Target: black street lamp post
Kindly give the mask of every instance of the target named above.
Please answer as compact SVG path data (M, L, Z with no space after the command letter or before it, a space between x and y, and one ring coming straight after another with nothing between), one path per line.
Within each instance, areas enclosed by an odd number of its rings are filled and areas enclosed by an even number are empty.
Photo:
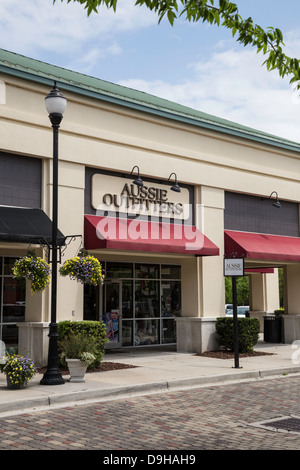
M51 319L49 335L48 365L40 384L45 385L55 385L64 384L65 382L61 375L58 365L57 340L58 339L57 324L57 278L58 256L58 249L59 249L57 236L58 226L58 139L59 129L66 106L66 99L57 87L55 82L52 90L45 99L46 106L53 129L53 185L52 228L52 244L51 248L52 254L52 268L51 291Z

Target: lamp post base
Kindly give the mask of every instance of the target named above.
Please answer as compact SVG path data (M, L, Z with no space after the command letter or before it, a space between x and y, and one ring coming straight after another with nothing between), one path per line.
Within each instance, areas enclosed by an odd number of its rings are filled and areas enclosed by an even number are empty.
M40 382L41 385L56 385L65 384L65 380L63 379L59 370L57 369L48 369L45 373L43 377Z
M60 371L58 366L57 345L58 334L57 329L57 322L50 322L49 342L48 361L47 369L43 377L40 382L41 385L57 385L64 384L65 380L63 379ZM53 295L52 302L54 298L52 309L56 304L56 295ZM52 289L56 288L56 279L55 277L52 287ZM52 274L53 277L53 271Z

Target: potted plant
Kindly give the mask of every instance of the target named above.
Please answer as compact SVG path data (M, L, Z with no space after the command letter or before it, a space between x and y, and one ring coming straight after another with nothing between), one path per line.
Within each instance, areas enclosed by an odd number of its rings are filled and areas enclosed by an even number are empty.
M26 356L23 356L15 354L8 354L2 358L0 362L0 371L6 374L7 382L7 387L13 389L18 389L26 387L28 382L36 373L36 369L34 364L32 360Z
M92 337L89 337L81 333L73 333L73 332L59 341L59 347L61 351L59 359L62 365L67 365L70 375L70 382L85 382L85 374L88 367L94 362L96 358L98 345L96 339Z
M89 284L95 286L102 285L105 277L103 271L102 266L99 260L93 256L89 255L85 250L81 250L78 256L69 259L65 261L63 265L60 267L59 271L62 276L68 276L73 279L83 284Z
M15 262L12 268L12 272L15 279L26 279L30 281L31 285L31 293L39 292L44 290L48 285L50 281L50 271L51 273L50 265L43 259L37 256L34 251L30 251L23 257L15 261Z

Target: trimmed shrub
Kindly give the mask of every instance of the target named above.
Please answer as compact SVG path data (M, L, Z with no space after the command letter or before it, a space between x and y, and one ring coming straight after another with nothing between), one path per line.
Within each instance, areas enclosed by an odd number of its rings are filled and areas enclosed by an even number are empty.
M282 308L274 310L275 317L276 316L280 316L285 314L285 310Z
M78 334L90 339L96 342L97 346L97 350L94 354L96 358L94 362L87 368L92 369L100 365L105 354L104 349L105 343L108 342L105 325L103 322L95 321L82 321L62 321L58 323L58 342L62 342L65 338L72 334Z
M259 337L260 327L259 320L256 318L238 318L238 337L239 351L240 353L252 351L254 346L258 341ZM217 319L216 326L216 330L219 336L219 344L224 347L228 350L234 350L234 329L233 318L223 317Z

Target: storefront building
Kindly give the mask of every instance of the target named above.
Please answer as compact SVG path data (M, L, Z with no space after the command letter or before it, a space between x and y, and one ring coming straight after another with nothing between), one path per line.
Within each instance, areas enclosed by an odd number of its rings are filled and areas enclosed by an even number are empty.
M277 268L283 268L285 276L285 342L292 342L300 336L300 302L298 285L300 281L299 195L300 145L295 143L226 121L168 101L5 51L0 49L0 225L1 337L8 345L18 343L39 365L47 362L50 297L49 287L45 292L31 295L30 288L13 278L10 267L16 258L25 254L30 245L40 256L47 256L47 242L50 238L52 210L52 131L43 100L56 82L68 101L59 133L59 202L58 225L62 237L69 237L62 254L62 261L76 255L82 247L101 260L105 269L105 283L101 288L87 287L66 278L58 277L58 299L57 320L105 320L110 340L108 347L135 347L176 344L178 351L200 352L217 348L215 320L226 313L223 264L224 257L243 256L250 281L250 315L261 318L279 307Z

